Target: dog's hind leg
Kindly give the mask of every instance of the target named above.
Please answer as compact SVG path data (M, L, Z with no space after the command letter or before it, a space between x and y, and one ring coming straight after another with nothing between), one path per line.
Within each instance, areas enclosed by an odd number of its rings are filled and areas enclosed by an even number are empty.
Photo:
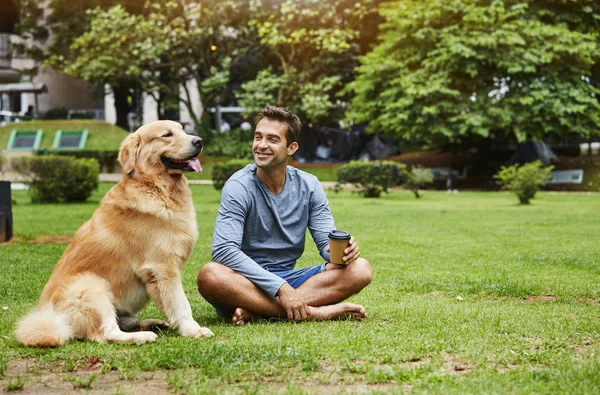
M140 321L139 320L136 315L131 314L127 313L119 312L118 311L117 316L118 325L121 330L125 332L140 331L153 331L156 329L167 329L171 326L166 322L161 320L151 319Z
M58 310L68 315L76 338L86 338L91 341L102 342L129 343L138 343L153 342L158 336L152 332L135 332L131 333L123 332L119 327L113 301L113 296L109 283L103 279L91 273L86 273L75 277L60 290L60 294L53 295Z
M140 322L136 315L125 313L119 311L117 314L117 319L118 325L121 330L125 332L135 331L139 330L140 326Z
M116 317L115 315L104 317L102 328L103 341L114 343L133 343L140 344L148 342L154 342L158 336L153 332L148 331L132 332L124 332L119 328Z
M139 326L140 330L145 331L153 331L158 329L163 330L169 329L170 327L169 323L166 322L161 320L151 319L146 319L148 320L143 320L139 322Z

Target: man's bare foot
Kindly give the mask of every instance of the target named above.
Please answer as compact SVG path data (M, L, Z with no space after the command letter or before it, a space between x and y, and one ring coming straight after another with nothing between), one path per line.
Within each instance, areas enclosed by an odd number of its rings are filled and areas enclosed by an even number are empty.
M245 324L245 323L250 321L253 317L251 313L247 310L243 308L239 307L241 308L236 308L233 314L232 321L236 326L240 326Z
M347 317L362 320L367 318L367 314L363 306L351 303L341 303L337 304L317 307L311 307L311 315L310 320L331 320L343 317Z

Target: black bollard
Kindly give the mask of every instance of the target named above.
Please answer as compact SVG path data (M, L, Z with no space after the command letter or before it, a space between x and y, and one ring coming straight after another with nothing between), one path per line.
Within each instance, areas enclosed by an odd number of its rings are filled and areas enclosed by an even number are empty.
M9 241L13 235L12 201L11 200L11 185L10 181L0 181L0 243Z

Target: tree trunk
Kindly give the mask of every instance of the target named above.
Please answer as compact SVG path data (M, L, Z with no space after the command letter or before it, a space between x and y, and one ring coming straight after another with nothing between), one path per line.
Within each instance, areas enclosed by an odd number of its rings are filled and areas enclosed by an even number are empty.
M116 125L128 131L129 131L128 114L131 110L131 106L127 100L129 93L127 88L121 87L112 87L114 96L114 102L116 113Z

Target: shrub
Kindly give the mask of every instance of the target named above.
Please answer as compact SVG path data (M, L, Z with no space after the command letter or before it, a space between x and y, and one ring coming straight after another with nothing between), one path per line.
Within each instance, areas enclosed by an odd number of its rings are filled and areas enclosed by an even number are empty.
M79 110L72 110L68 112L68 118L71 119L94 119L95 117L95 112L93 111Z
M252 145L253 133L249 131L244 131L238 128L237 128L225 133L214 134L207 140L207 144L205 145L204 154L210 156L223 156L241 159L252 159Z
M56 151L40 150L35 154L41 155L71 156L77 158L92 158L97 160L100 166L101 171L105 169L109 173L113 172L117 163L119 150L88 150L66 151Z
M41 119L49 120L62 119L67 119L68 117L68 109L63 107L57 107L59 108L54 108L50 109L41 116Z
M388 188L400 185L405 181L406 177L403 164L387 161L368 162L364 161L352 161L338 168L337 177L338 185L344 183L349 183L354 184L365 197L380 197L382 192L388 192Z
M424 184L433 182L433 176L430 170L417 167L415 167L409 172L405 172L406 176L406 179L402 187L413 192L416 198L420 198L419 190Z
M518 197L521 204L529 204L530 199L533 199L536 193L545 183L551 177L550 173L553 167L551 166L544 168L540 161L535 161L519 167L517 164L507 167L502 166L500 170L494 177L496 181L503 189L513 191Z
M62 202L81 202L86 200L98 186L99 164L95 159L77 159L73 157L51 156L25 157L15 158L10 162L14 171L31 179L29 192L34 203Z
M220 191L223 187L226 182L234 173L243 168L248 164L249 164L248 160L233 159L226 162L214 164L212 170L212 175L213 185L216 189Z

